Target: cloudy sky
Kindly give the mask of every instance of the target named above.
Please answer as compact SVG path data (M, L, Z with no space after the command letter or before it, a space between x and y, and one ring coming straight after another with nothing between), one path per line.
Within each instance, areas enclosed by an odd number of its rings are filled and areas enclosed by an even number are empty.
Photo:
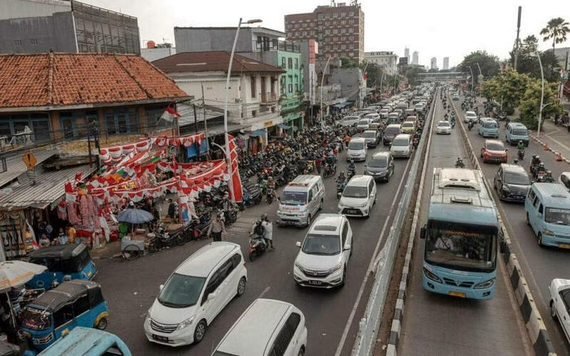
M507 58L516 37L517 7L522 5L521 38L533 34L540 38L539 32L551 18L562 17L570 22L570 0L474 0L470 1L436 0L359 0L365 14L365 51L393 51L400 56L404 56L404 47L410 48L410 54L418 50L420 64L428 65L431 57L437 57L438 66L442 67L442 57L450 57L450 66L459 64L465 55L477 50L485 50L501 58ZM330 5L330 0L203 0L82 0L83 2L132 15L137 17L142 41L174 42L173 27L178 26L236 26L241 16L244 20L258 18L263 20L261 26L284 31L284 14L312 12L318 5ZM544 50L550 48L551 44L540 41L539 49ZM556 47L570 47L569 41ZM336 0L337 3L350 3L350 0Z

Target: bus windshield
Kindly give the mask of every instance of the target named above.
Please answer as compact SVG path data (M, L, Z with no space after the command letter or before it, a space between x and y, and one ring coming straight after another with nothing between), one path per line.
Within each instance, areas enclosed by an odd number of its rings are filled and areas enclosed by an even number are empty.
M474 225L442 221L435 221L433 220L428 223L426 238L425 261L434 265L465 271L490 272L495 269L497 247L495 243L497 232L497 228L490 226Z

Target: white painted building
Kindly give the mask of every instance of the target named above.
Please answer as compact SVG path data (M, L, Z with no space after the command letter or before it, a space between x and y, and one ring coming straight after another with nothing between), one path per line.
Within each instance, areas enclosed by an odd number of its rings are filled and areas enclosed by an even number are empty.
M398 56L394 52L388 51L380 51L376 52L365 52L364 57L365 62L370 63L374 63L384 69L388 75L393 75L397 74L397 66Z

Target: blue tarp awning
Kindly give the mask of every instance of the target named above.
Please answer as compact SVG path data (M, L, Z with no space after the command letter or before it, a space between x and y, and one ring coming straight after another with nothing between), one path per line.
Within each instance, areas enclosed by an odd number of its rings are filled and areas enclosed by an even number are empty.
M287 130L291 128L291 126L286 125L282 123L276 125L279 127L279 128Z
M338 108L343 108L352 104L352 102L348 101L346 101L346 102L334 104L333 107Z
M256 130L250 133L249 134L250 137L257 137L265 135L267 131L265 130L267 129L258 129L260 130Z
M197 145L195 142L194 144L187 148L187 158L191 158L197 155ZM208 139L203 139L199 146L200 150L200 154L204 153L208 151Z

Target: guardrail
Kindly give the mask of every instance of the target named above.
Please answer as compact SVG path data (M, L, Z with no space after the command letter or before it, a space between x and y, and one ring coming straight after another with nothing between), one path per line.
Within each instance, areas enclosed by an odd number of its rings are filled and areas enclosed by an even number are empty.
M405 217L407 215L413 193L413 187L417 175L419 164L423 159L423 154L417 154L419 151L423 153L426 146L426 140L422 138L419 144L415 154L404 190L403 195L398 205L397 213L392 224L385 246L378 255L375 266L369 273L374 273L375 278L370 297L366 306L365 317L360 320L359 329L352 352L352 356L365 356L373 354L375 345L377 340L377 335L382 318L382 314L396 258L396 251L400 243L400 239ZM433 98L431 109L426 118L424 125L423 137L429 136L432 118L435 107L436 92Z
M533 345L534 350L537 356L547 355L551 356L555 356L554 348L550 339L545 325L540 314L516 256L512 251L512 247L511 240L503 222L500 212L497 210L499 224L501 228L500 232L501 238L501 251L509 276L509 280L514 293L527 330L528 336ZM458 122L459 129L462 135L464 144L466 149L469 153L469 158L473 166L480 171L481 168L477 156L468 138L467 133L463 125ZM450 98L448 97L451 104L457 115L457 121L461 120L457 109ZM492 190L485 179L484 183L491 194ZM493 195L489 194L494 204L496 205Z

